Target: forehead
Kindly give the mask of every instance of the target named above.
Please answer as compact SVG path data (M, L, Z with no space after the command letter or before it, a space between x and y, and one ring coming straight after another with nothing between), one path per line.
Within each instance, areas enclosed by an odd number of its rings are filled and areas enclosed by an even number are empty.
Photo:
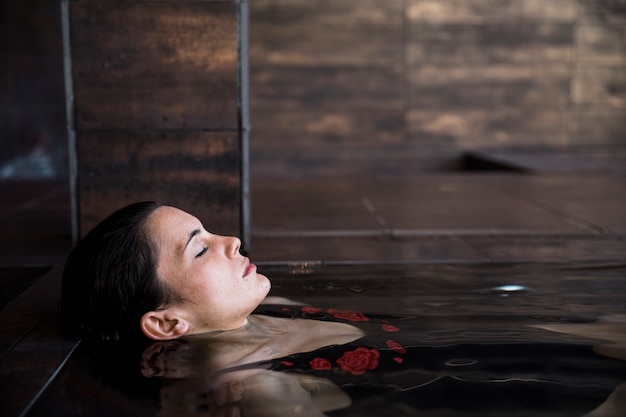
M148 218L146 222L146 229L148 233L152 238L162 242L164 240L173 240L184 239L188 234L191 228L196 228L200 226L198 219L186 212L174 207L167 206L163 206L156 209Z

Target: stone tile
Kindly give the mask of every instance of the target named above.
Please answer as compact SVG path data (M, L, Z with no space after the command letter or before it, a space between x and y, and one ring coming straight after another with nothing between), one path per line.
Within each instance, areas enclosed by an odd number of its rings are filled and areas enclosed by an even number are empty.
M279 150L269 147L262 150L255 148L251 163L251 177L263 178L287 179L296 178L325 178L350 177L397 178L406 175L422 175L426 172L441 172L449 170L457 164L458 155L456 151L449 151L448 160L442 157L443 153L439 152L439 157L435 159L425 146L418 147L415 151L399 148L394 153L390 151L391 146L386 146L387 152L383 156L378 148L368 149L363 146L351 148L343 154L338 154L337 149L333 151L323 150L314 153L306 149L302 150L295 147L287 151L284 147ZM441 146L434 144L440 152Z
M441 110L435 109L412 109L407 112L407 130L412 141L427 144L442 141L448 141L450 147L458 149L471 149L479 147L486 147L542 145L549 144L553 146L569 144L569 138L567 134L568 111L564 110L538 111L530 110L525 112L511 108L507 109L478 110L452 109Z
M400 68L402 64L402 47L403 1L395 0L380 2L375 0L307 1L262 0L258 2L251 2L250 39L250 58L251 66L279 65L316 67L361 65L383 67L393 66Z
M626 8L623 0L601 0L589 1L579 0L575 2L576 11L579 16L584 19L592 19L597 22L622 23L626 23Z
M577 24L574 38L576 58L579 63L592 63L596 65L619 66L626 67L626 23L620 23L612 24L607 22L591 23L583 23Z
M59 236L43 236L31 235L27 238L19 239L10 239L14 236L9 236L9 239L0 239L0 265L17 266L33 265L38 266L42 265L63 266L71 249L72 245L71 233L68 231L67 235Z
M282 108L280 106L259 108L253 105L251 118L250 147L253 152L262 151L269 151L276 154L293 152L310 156L312 151L317 151L319 156L336 157L340 150L344 157L349 157L349 152L354 150L358 152L369 148L371 152L380 152L380 146L405 144L404 117L402 112L392 109L354 109L348 108L341 110L317 108L291 110Z
M287 152L291 149L303 151L320 150L332 148L333 154L337 151L336 147L361 149L369 145L376 146L404 143L404 131L402 78L398 72L386 69L349 69L343 68L293 69L262 68L251 71L251 148L253 152L267 150L274 153ZM285 137L294 138L287 141Z
M536 203L556 213L561 213L575 221L592 226L598 232L610 232L623 233L626 227L626 180L620 177L569 175L571 176L533 177L519 181L514 188L502 189L502 191L519 196L525 199Z
M276 66L323 67L352 66L391 67L400 68L403 60L402 42L403 38L402 16L398 15L397 20L385 24L347 25L343 22L320 25L302 22L301 24L275 25L252 19L250 26L250 68L269 65Z
M216 4L225 3L231 3L231 0L182 0L186 2L197 3L201 3L208 4L212 3ZM129 1L135 3L169 3L172 1L170 0L119 0L123 2ZM98 2L100 0L85 0L88 1L94 1Z
M7 354L0 359L0 403L3 416L21 416L27 408L51 379L55 376L57 370L62 366L64 361L76 345L76 341L63 339L59 333L56 315L48 315Z
M501 196L477 195L472 200L456 199L449 201L425 201L420 204L395 204L376 201L372 202L377 211L387 222L392 230L414 231L436 234L442 232L454 233L459 235L490 232L497 233L571 233L592 232L592 229L568 220L565 216L556 214L527 202L519 201ZM482 203L476 205L477 200Z
M511 107L526 111L533 111L538 108L549 110L565 110L569 102L570 74L570 65L565 63L546 66L481 65L446 68L416 62L407 75L410 91L409 104L412 109L421 108L429 109L436 108L443 110L461 108L475 109Z
M7 266L50 265L63 265L71 246L70 207L69 185L66 181L54 180L13 180L11 181L0 181L0 194L3 198L0 204L0 239L0 265Z
M0 312L6 304L17 297L34 283L39 278L46 273L49 268L41 266L37 267L4 267L0 266Z
M142 129L149 128L180 129L185 128L238 129L238 76L237 5L233 3L186 2L145 4L134 2L121 2L113 7L107 2L71 2L71 38L75 113L75 122L78 129Z
M575 151L567 152L560 150L505 150L492 150L482 149L464 153L462 169L468 171L477 172L477 170L484 170L489 167L501 167L520 172L542 174L542 176L549 174L568 174L576 176L583 174L610 174L622 176L626 173L626 153L620 152L597 151L579 152Z
M588 146L596 140L599 145L616 145L622 135L618 119L623 115L593 114L587 112L606 108L588 101L572 106L571 83L580 97L599 96L600 78L572 80L571 68L581 67L585 61L577 62L575 40L581 36L577 26L602 26L595 13L581 11L578 0L557 0L548 2L537 0L450 0L442 1L416 0L405 3L404 72L406 113L389 106L388 96L376 95L375 78L359 78L358 82L340 81L340 76L302 81L285 75L292 69L339 68L381 68L397 70L397 58L376 61L357 41L349 52L342 39L354 30L363 32L361 39L379 41L378 27L397 27L397 4L372 4L355 11L356 1L341 1L334 4L303 1L269 0L251 4L253 31L250 44L259 58L250 62L260 79L252 81L252 160L259 163L255 172L273 171L292 176L328 176L325 172L358 175L366 171L363 161L372 161L370 173L393 172L371 157L377 152L383 157L395 151L413 155L422 172L452 165L461 150L483 148ZM621 106L620 83L613 78L604 85L613 89L609 99L613 106ZM376 99L384 103L377 112L356 112ZM327 35L334 34L341 20L343 35L334 36L338 41L326 42ZM324 35L308 35L304 30L308 25L317 27ZM355 94L351 86L365 85L362 94ZM436 163L418 159L425 154ZM313 94L306 93L310 83ZM289 82L281 88L281 79ZM339 96L346 91L346 101ZM359 21L351 26L344 22Z
M237 132L173 132L99 132L83 133L77 136L77 148L79 196L81 230L83 234L108 214L129 203L147 200L173 205L194 214L203 221L207 229L219 234L240 235L241 193L239 179L239 142Z
M32 0L28 2L7 0L3 9L3 34L9 41L2 40L3 52L8 52L7 56L20 57L17 61L21 61L22 64L37 61L41 64L57 64L62 68L61 60L63 55L61 37L60 2L54 2L38 0ZM50 71L56 75L62 75L62 71ZM24 59L27 55L30 59Z
M251 241L249 257L253 263L257 263L263 273L261 264L284 264L295 263L299 264L308 263L310 264L321 263L321 259L318 248L327 239L310 237L305 238L299 237L273 237L259 236L253 234Z
M381 69L262 69L251 72L251 147L254 152L267 149L282 153L292 148L300 150L322 149L335 146L361 148L370 145L385 145L403 143L404 132L402 79L397 72ZM286 142L285 137L294 138Z
M349 107L353 109L370 108L390 108L401 112L404 99L404 84L403 75L397 70L382 68L275 68L260 67L252 69L250 75L251 105L255 108L269 106L279 106L285 109L313 109L320 108L328 110Z
M513 185L505 178L498 176L494 177L484 176L479 178L484 187L491 187L500 191L544 202L550 204L557 202L582 201L624 201L626 197L626 181L623 177L599 175L551 175L529 176L517 176Z
M575 70L572 79L572 102L579 105L585 104L585 109L626 109L626 68L622 67L601 67L580 65Z
M8 303L4 309L0 312L0 316L3 330L0 334L0 356L6 355L20 340L37 326L41 319L51 315L56 307L60 298L61 292L61 281L62 267L57 267L51 269L20 295Z
M251 188L255 203L272 205L278 201L297 201L307 204L311 204L322 199L329 201L343 201L353 199L359 197L360 192L354 185L354 180L347 178L337 178L329 180L309 179L284 179L280 181L268 180L253 178L251 182Z
M67 172L65 98L62 59L62 54L57 50L53 56L47 56L47 51L41 50L42 45L48 45L57 41L51 28L39 31L33 29L32 19L40 23L47 23L52 20L61 20L53 15L47 17L34 15L28 18L28 8L33 14L33 7L22 7L15 5L7 8L9 17L3 17L3 26L8 30L3 35L7 40L13 53L3 49L2 62L0 72L0 86L3 90L0 94L0 149L0 179L21 178L62 178ZM17 19L14 9L22 9L25 20ZM45 15L49 6L42 4L37 14ZM23 35L22 30L28 31L30 35ZM17 34L12 30L19 27Z
M63 187L60 193L48 192L39 197L34 197L21 204L17 204L17 200L13 210L7 209L0 218L0 228L3 232L0 236L0 265L63 265L71 247L70 202L67 187ZM22 193L26 196L38 189L35 183L33 187L23 184ZM11 196L7 193L7 200L11 202ZM15 194L12 198L18 198Z
M317 198L283 199L279 200L257 193L252 198L252 214L253 234L268 235L287 232L305 234L311 234L328 232L381 229L381 226L362 204L359 199L352 199L348 198L336 200L331 199L322 194ZM257 217L256 213L261 213Z
M401 21L403 13L404 0L388 0L384 2L377 0L255 0L250 2L250 9L252 20L266 22L273 25L309 25L316 26L332 24L337 25L343 25L347 22L358 25L385 25L391 22Z
M371 237L335 237L326 239L319 249L323 261L327 263L351 261L365 263L390 262L424 263L439 262L484 262L489 260L483 254L464 244L456 237L434 237L428 238L373 236Z
M408 4L407 15L411 22L448 24L461 23L482 23L496 19L510 20L518 16L519 12L518 8L514 2L497 0L480 0L476 1L460 0L437 1L435 0L410 0Z
M401 205L418 205L424 202L439 202L448 203L461 200L470 200L479 195L497 196L500 194L491 190L491 185L483 185L480 176L472 177L450 174L448 175L426 175L397 178L382 178L375 181L359 182L355 186L361 189L363 194L372 204L383 203L397 203ZM508 183L517 179L510 177Z
M269 216L260 221L253 220L253 233L274 235L275 233L286 232L308 235L309 234L331 233L380 229L382 225L357 201L349 202L318 204L314 206L302 206L300 202L293 205L284 203L269 212ZM253 206L253 213L257 209Z
M407 62L448 67L453 66L479 64L498 64L535 65L551 63L563 64L568 62L572 53L572 36L573 26L569 24L554 24L538 23L530 25L492 24L470 25L412 25L407 30L408 35L406 48Z
M529 19L545 22L545 21L556 22L574 22L577 17L577 8L576 6L577 0L554 0L550 1L536 0L523 0L521 1L516 1L520 11L520 17L523 19Z
M324 231L376 229L381 228L374 218L361 203L358 190L354 189L350 182L345 180L325 181L281 181L280 185L271 180L264 182L258 181L251 185L251 208L253 235L264 235L280 233L320 233Z
M617 197L617 201L611 199L592 201L581 201L563 202L554 205L564 212L597 226L605 232L614 233L626 233L626 199L622 193L622 198Z
M70 230L69 199L66 204L56 205L37 204L31 207L18 211L1 220L4 240L10 236L14 239L20 240L37 235L42 236L61 236L69 234Z
M550 208L594 225L599 229L610 232L623 232L626 228L626 190L623 184L603 184L599 181L594 188L581 186L584 183L593 184L593 182L581 179L580 189L554 189L551 193L551 188L547 187L535 186L533 191L520 187L514 191L519 195L526 196Z
M572 144L580 146L593 146L597 148L605 146L612 147L623 147L626 134L626 125L623 120L626 120L626 108L613 110L609 109L599 110L588 110L586 105L580 105L573 108L569 117L569 121L568 130L571 137Z
M382 179L330 181L295 181L271 188L272 181L262 182L253 187L253 224L259 236L292 236L296 233L313 236L344 236L383 235L390 230L403 236L446 235L507 234L572 234L583 233L596 234L603 225L592 217L601 218L605 212L607 231L620 232L621 204L605 194L620 193L625 195L620 179L608 180L602 193L602 184L589 180L580 180L577 187L568 177L486 176L448 176L415 177L400 179ZM600 202L613 201L614 209Z
M611 238L607 237L535 237L512 237L490 238L482 237L466 239L467 243L477 248L494 262L573 262L596 261L622 261L626 252L626 240L622 237Z
M50 201L51 199L55 202L63 202L69 205L69 181L56 179L14 179L0 181L0 194L3 198L0 201L0 219L12 213L29 208L36 204Z

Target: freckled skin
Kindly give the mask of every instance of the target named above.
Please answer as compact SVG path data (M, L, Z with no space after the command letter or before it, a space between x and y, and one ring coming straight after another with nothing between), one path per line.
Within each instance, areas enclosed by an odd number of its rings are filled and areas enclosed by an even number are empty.
M146 229L157 250L157 276L182 297L184 301L168 307L168 312L184 320L190 325L186 334L194 334L220 330L231 330L245 325L250 314L261 302L269 292L270 282L265 276L256 272L256 268L239 251L241 242L238 238L222 236L207 232L197 218L174 207L164 206L157 209L151 214L146 223Z

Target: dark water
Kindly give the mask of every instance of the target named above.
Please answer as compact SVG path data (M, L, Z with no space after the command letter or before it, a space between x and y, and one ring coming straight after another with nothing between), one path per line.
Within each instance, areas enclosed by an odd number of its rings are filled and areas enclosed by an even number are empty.
M153 344L141 352L126 352L120 356L112 351L96 354L84 348L78 350L29 415L133 416L497 416L626 416L626 265L585 264L553 265L525 265L410 265L312 266L302 265L261 269L273 282L272 294L305 303L301 305L264 305L257 312L274 317L294 317L353 324L367 332L364 337L346 344L266 360L229 369L206 371L214 353L205 343L182 341Z

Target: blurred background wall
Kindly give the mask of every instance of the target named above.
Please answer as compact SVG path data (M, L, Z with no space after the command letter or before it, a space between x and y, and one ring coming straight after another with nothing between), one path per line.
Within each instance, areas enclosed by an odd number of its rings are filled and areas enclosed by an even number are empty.
M626 142L626 0L251 0L250 49L251 175L283 177L358 175L365 173L421 173L455 168L461 153L477 149L536 149L583 153L621 153ZM59 0L1 0L0 5L0 178L29 177L62 177L67 175L67 158L60 13Z
M372 173L388 174L456 169L461 153L471 150L506 149L517 152L528 150L586 153L620 152L626 141L626 0L251 0L251 59L252 175L307 176Z
M29 177L63 177L67 175L67 147L62 43L61 36L60 0L1 0L0 5L0 178Z

